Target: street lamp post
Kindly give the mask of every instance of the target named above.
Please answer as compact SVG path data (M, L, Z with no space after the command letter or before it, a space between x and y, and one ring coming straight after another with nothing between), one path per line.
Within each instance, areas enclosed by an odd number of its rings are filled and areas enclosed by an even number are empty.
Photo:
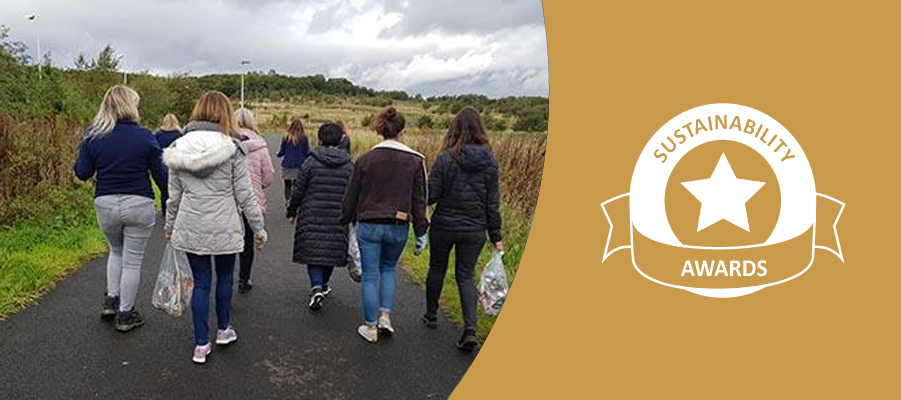
M240 107L244 109L245 97L245 77L246 71L244 68L245 65L249 65L251 61L243 60L240 63L242 67L241 76L241 92Z
M37 50L37 54L36 61L38 68L39 76L39 80L42 80L42 55L41 46L40 33L38 29L36 33ZM25 16L26 19L30 21L37 21L37 14L30 14Z

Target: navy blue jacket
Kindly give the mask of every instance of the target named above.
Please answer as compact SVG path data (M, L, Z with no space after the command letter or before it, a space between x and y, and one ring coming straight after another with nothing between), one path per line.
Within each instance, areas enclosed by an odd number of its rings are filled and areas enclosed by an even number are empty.
M182 132L176 130L174 131L168 131L160 130L154 134L161 148L164 149L168 147L176 140L182 136Z
M290 168L299 169L303 164L310 152L309 147L308 138L302 134L300 142L296 145L289 142L287 138L283 138L278 152L276 157L283 157L281 164L282 168Z
M74 168L76 176L84 182L96 174L97 179L94 197L109 195L137 195L153 199L154 195L148 176L148 170L165 198L168 192L167 179L167 171L161 161L161 149L152 132L133 121L118 121L112 132L100 137L85 137L82 142Z

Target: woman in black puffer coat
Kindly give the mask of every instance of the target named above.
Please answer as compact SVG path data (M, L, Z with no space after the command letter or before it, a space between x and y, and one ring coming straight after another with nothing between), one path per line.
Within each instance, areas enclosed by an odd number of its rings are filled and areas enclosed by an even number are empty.
M439 302L451 250L455 250L455 278L459 289L464 320L464 332L457 344L461 350L470 351L478 345L475 335L477 323L477 297L474 281L475 265L486 240L486 234L497 251L503 251L499 205L500 197L498 186L498 165L492 153L483 122L477 110L467 106L459 112L452 122L444 143L443 150L438 156L429 175L428 204L437 204L432 217L429 235L431 243L430 254L430 266L427 278L427 311L422 320L430 327L436 327Z
M344 133L337 124L327 123L320 128L318 133L320 145L310 154L301 167L299 176L295 183L287 213L289 223L296 223L294 245L293 262L307 265L311 285L310 308L316 310L321 308L323 299L330 293L329 279L335 267L342 267L346 265L348 244L348 227L340 223L342 214L343 196L353 170L353 165L349 154L337 147Z

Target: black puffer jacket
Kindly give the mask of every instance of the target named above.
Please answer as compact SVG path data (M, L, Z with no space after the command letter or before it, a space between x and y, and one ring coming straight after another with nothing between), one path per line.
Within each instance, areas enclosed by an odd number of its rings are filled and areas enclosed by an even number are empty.
M461 149L460 154L456 156L446 151L439 154L431 170L429 177L428 204L437 204L431 223L434 228L447 231L468 232L486 230L492 243L502 241L501 218L499 210L500 197L498 187L498 165L490 150L484 146L466 145Z
M345 267L347 259L347 226L340 223L342 212L342 203L345 190L353 170L350 155L345 151L332 147L317 147L303 163L298 179L294 182L294 189L287 212L288 218L296 218L293 259L296 263L338 267Z

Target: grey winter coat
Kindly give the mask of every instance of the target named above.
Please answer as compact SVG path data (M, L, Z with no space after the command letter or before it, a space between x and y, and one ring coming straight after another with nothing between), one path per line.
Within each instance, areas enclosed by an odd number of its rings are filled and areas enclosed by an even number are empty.
M289 218L296 218L293 261L302 264L338 267L345 267L347 260L348 236L348 226L341 223L343 197L353 169L349 153L336 147L324 147L320 146L311 152L302 165L298 179L294 182L294 189L287 212Z
M185 134L164 151L163 160L170 170L169 181L169 197L164 231L171 233L171 245L176 249L200 255L213 255L241 253L244 249L244 227L241 214L245 215L253 231L258 234L264 231L264 218L253 191L245 157L245 152L238 141L221 133L217 123L193 122L186 125Z

